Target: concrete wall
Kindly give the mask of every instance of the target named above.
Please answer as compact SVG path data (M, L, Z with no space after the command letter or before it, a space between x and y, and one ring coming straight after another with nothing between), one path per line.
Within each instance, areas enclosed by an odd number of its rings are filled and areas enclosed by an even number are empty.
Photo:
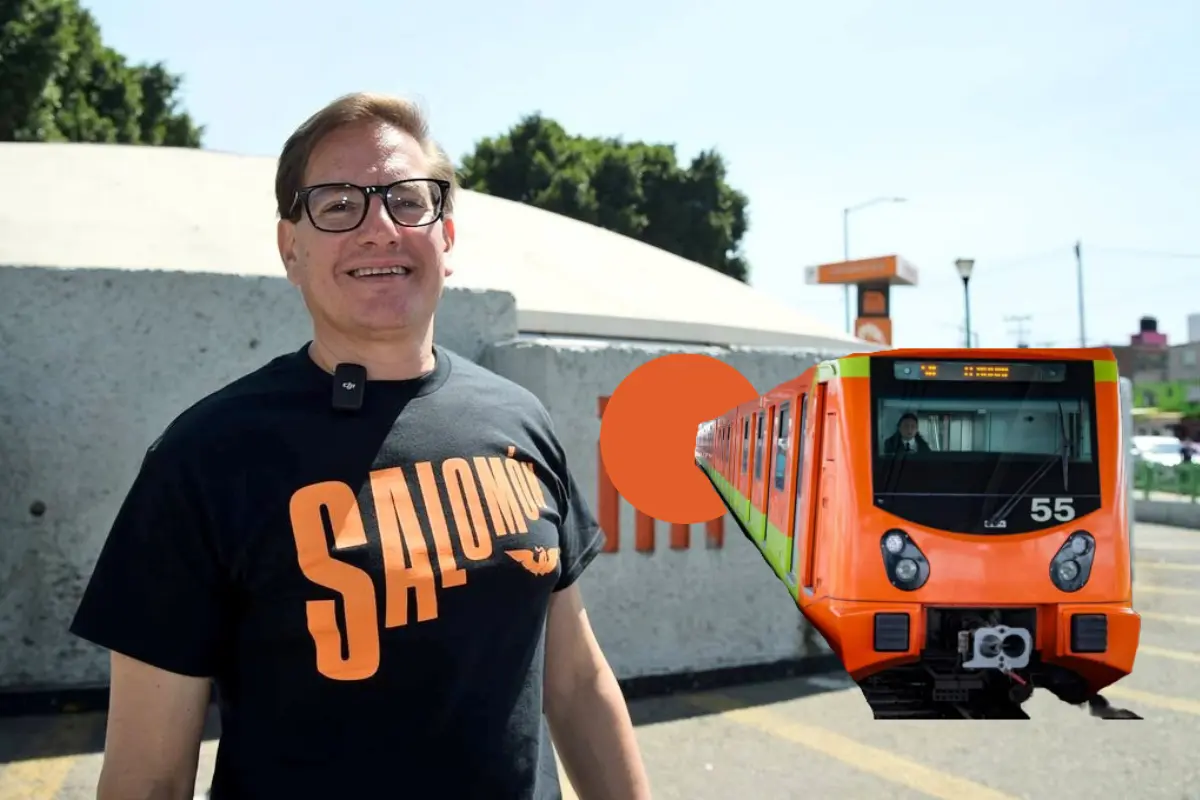
M581 581L593 626L619 678L739 666L828 653L828 646L789 604L793 603L784 586L773 579L757 551L743 537L730 516L724 519L725 546L710 549L703 524L691 525L688 549L671 549L668 545L669 524L657 523L654 552L638 552L634 547L635 510L622 502L619 519L619 551L599 557ZM541 398L553 416L577 480L589 490L589 501L597 508L599 419L598 398L610 395L625 376L645 362L667 353L688 352L710 354L737 368L761 393L799 374L821 358L833 355L804 352L578 344L538 340L496 344L483 358L484 365L527 386Z
M88 686L108 680L105 653L69 635L66 630L107 531L147 447L176 414L202 396L284 352L299 348L310 336L309 323L297 291L281 278L161 272L0 267L0 476L0 633L0 689ZM707 549L702 526L694 526L690 550L666 549L648 555L625 545L597 560L583 584L600 639L621 678L765 662L818 650L798 612L789 615L786 590L769 580L760 559L728 519L725 548ZM532 389L548 406L589 501L597 507L598 396L610 394L634 367L670 349L518 340L515 303L508 293L447 290L436 331L438 342ZM762 390L806 369L817 356L747 350L716 354L738 367ZM621 540L632 538L633 511L625 504L621 520ZM757 613L767 607L783 612L766 617Z
M80 685L107 680L107 663L101 651L69 635L66 630L108 528L148 446L174 416L202 396L281 353L298 348L311 337L310 324L297 291L285 279L198 274L0 267L0 476L0 649L0 689L33 685ZM516 335L515 304L507 293L448 291L438 317L437 338L446 346L476 360L493 340Z

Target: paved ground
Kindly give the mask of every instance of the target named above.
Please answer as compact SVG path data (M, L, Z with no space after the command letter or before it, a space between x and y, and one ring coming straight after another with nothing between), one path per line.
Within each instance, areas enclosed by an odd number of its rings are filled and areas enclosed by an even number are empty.
M1144 620L1143 642L1134 674L1105 694L1114 702L1144 715L1145 722L1105 722L1039 694L1029 704L1032 722L875 722L855 689L838 676L779 682L726 691L637 702L632 708L655 789L660 800L811 798L815 800L851 800L939 798L946 800L1009 800L1016 798L1063 800L1200 800L1200 532L1138 524L1137 607ZM0 800L61 800L93 797L103 733L101 715L0 720ZM205 743L200 778L203 789L211 772L216 742Z

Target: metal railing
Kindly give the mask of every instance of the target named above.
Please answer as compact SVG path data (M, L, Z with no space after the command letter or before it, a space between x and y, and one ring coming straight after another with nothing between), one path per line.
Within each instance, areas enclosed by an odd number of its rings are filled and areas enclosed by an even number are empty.
M1200 496L1200 463L1192 462L1185 462L1175 466L1167 466L1145 461L1135 461L1134 466L1134 486L1137 499L1151 499L1152 494L1176 495L1181 500L1197 503Z

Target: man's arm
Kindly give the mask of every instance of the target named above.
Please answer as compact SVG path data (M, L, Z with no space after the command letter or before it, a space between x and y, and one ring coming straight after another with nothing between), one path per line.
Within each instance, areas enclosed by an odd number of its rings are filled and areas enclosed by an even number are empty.
M545 710L556 748L563 760L566 772L582 800L650 800L650 788L625 700L616 679L594 636L577 584L552 594L547 625L545 695Z
M111 686L104 757L97 792L97 800L191 800L195 793L200 744L210 695L210 680L169 672L115 652L111 656Z
M216 521L224 515L208 498L222 496L220 474L208 468L195 444L196 434L176 435L169 431L148 452L106 538L70 628L73 634L110 653L110 697L104 758L97 793L98 800L190 800L194 796L199 747L210 691L210 677L217 671L233 600Z

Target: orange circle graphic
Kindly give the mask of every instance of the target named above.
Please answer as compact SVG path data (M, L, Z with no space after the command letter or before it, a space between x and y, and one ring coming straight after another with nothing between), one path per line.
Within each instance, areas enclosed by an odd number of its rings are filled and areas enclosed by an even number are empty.
M757 390L737 369L716 358L698 354L672 354L653 359L634 370L620 383L607 403L601 423L600 452L605 469L617 492L633 507L658 520L676 524L702 523L725 515L726 507L695 461L695 448L699 425L759 396Z

